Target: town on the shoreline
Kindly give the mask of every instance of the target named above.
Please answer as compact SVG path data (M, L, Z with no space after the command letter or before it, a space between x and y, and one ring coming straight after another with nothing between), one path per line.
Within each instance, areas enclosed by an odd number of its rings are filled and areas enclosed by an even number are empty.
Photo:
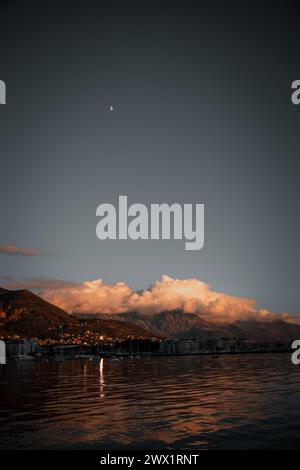
M112 341L111 339L103 337L101 341L97 344L77 343L72 344L66 343L62 339L55 341L40 341L35 339L15 338L5 339L7 359L19 360L32 359L40 360L59 359L95 358L106 357L126 357L188 355L206 355L229 354L259 353L276 352L286 352L291 351L291 344L288 342L271 342L261 341L259 342L237 338L221 338L217 340L209 340L203 341L193 338L154 340L136 339L131 338L121 341Z

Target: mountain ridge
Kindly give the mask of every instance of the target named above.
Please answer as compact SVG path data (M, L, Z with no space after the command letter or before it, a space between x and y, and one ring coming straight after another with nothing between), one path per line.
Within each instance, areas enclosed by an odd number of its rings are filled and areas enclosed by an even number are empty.
M65 333L66 338L70 341L74 338L83 338L94 342L101 337L106 337L119 340L124 340L128 338L136 338L149 339L153 338L153 334L137 325L123 322L117 319L102 319L98 318L86 319L79 319L56 306L50 303L28 290L11 290L0 288L0 338L6 338L15 336L36 338L42 340L49 339L58 340L60 333Z
M187 313L181 310L161 312L157 314L147 315L134 312L118 314L100 314L100 318L104 318L108 315L111 318L117 318L122 321L127 321L150 330L155 334L175 339L184 338L198 338L204 340L215 340L221 338L238 338L249 339L255 341L289 341L300 338L300 325L286 322L280 319L268 320L263 321L256 319L237 320L231 323L216 323L203 319L197 314L191 313Z

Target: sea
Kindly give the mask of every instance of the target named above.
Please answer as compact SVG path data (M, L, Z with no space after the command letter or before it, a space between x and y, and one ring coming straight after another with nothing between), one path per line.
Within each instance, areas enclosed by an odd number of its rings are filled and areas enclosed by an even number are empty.
M126 358L117 362L110 362L108 358L91 361L83 359L60 362L27 361L23 362L12 361L0 367L0 449L145 449L169 450L234 449L296 449L300 447L300 366L292 365L290 353L270 353L266 354L255 354Z

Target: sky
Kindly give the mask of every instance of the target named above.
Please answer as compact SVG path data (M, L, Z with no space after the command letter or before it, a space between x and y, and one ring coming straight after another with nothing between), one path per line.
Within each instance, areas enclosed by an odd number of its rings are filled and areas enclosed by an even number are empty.
M108 284L123 282L133 290L145 288L165 275L177 280L196 279L225 294L256 300L258 308L281 312L300 313L298 292L299 276L299 138L300 108L291 103L291 82L300 78L300 44L296 13L264 2L234 3L173 2L164 6L155 2L120 2L106 6L99 2L28 2L9 1L1 6L0 55L0 79L7 83L7 105L0 105L1 222L0 229L0 285L18 286L23 281L30 287L46 278L78 283L99 279ZM186 251L182 240L112 240L100 241L96 236L96 207L102 203L117 203L119 195L128 195L128 203L205 203L205 243L202 251Z

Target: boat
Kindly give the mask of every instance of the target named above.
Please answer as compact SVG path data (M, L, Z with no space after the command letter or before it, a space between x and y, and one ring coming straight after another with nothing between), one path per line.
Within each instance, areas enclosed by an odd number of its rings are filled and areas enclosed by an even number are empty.
M14 360L21 361L33 361L36 359L32 356L31 356L24 354L25 355L20 355L13 357Z
M99 356L90 356L89 359L90 362L99 362L101 359L101 357Z
M119 360L117 357L113 356L109 358L109 362L111 363L115 363L120 361Z

